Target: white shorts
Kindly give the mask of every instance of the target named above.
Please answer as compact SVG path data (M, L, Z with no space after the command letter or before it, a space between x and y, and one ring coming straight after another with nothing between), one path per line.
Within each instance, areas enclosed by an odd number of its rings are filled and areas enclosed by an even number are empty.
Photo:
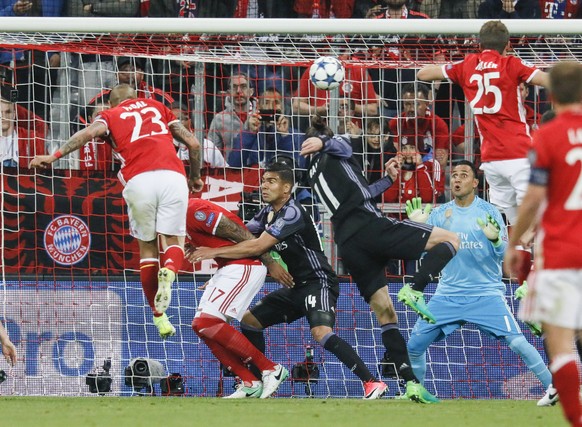
M481 164L480 169L484 171L486 180L489 187L489 201L503 211L520 205L527 189L529 181L531 169L529 159L517 159L487 162Z
M582 329L582 269L549 269L533 271L528 278L528 293L520 305L519 316L522 320L529 322L541 322L560 327L578 330Z
M231 264L218 269L208 283L196 311L196 317L203 313L212 315L227 321L234 318L240 321L245 313L254 297L263 285L267 271L266 267L262 265L253 265Z
M143 241L151 241L155 239L158 233L174 236L186 236L186 217L188 205L189 190L186 177L177 172L166 170L156 170L139 174L132 178L125 186L122 194L127 204L130 229L130 234L134 237Z

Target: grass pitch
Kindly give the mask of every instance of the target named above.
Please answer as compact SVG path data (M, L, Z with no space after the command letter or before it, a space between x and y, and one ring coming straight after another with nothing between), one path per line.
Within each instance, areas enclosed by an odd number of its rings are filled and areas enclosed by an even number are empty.
M490 400L447 400L435 405L422 405L411 402L386 399L375 401L364 401L352 399L309 399L227 400L215 398L110 397L68 398L24 397L0 397L0 424L12 427L94 427L98 426L117 427L196 427L323 427L327 426L374 427L379 426L408 427L563 427L567 426L559 406L547 408L538 408L535 401Z

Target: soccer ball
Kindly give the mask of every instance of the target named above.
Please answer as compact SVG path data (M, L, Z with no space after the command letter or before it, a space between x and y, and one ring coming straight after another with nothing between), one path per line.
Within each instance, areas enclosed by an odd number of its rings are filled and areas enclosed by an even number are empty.
M312 83L318 88L324 90L329 90L337 88L343 80L345 75L345 70L343 65L337 58L329 56L321 57L314 61L310 68L310 78Z

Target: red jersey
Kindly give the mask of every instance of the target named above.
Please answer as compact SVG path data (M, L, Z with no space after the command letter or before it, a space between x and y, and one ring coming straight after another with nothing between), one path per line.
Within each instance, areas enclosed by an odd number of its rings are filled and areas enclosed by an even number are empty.
M354 100L356 104L377 103L377 96L373 84L367 71L361 66L346 68L346 74L344 79L339 88L339 96L348 98ZM301 77L296 96L302 98L307 98L310 105L320 106L325 105L329 100L331 91L316 88L311 82L308 68Z
M547 205L542 217L540 239L538 243L542 249L541 257L536 257L536 262L541 262L541 269L582 269L582 244L580 238L582 231L582 112L564 112L535 132L532 154L532 182L547 186Z
M107 136L121 162L121 169L118 176L124 186L132 177L144 172L156 170L173 170L185 176L184 165L177 156L173 142L173 137L169 129L169 125L174 122L178 122L173 113L163 104L152 99L127 99L114 108L102 111L96 118L95 122L100 121L107 126Z
M234 242L228 239L216 236L216 229L222 217L225 216L230 220L244 227L244 224L240 218L231 212L212 202L197 198L190 198L187 212L186 225L187 241L196 247L202 246L216 248L235 245ZM258 259L254 258L233 259L215 258L219 268L230 264L259 265L263 264Z
M494 50L485 50L480 53L467 55L463 61L443 66L442 70L445 77L461 86L475 116L481 141L482 162L526 158L531 145L531 138L528 126L526 122L526 115L519 89L519 84L523 82L529 82L538 70L534 67L513 56L503 56Z

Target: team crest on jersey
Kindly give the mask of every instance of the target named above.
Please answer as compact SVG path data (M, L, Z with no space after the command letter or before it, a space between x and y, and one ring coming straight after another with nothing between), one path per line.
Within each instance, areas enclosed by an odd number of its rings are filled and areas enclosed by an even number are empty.
M205 221L206 219L206 214L204 212L200 211L196 211L194 215L195 219L199 221Z
M347 94L352 92L353 90L354 89L352 84L347 82L345 84L344 82L343 88L342 86L343 92Z
M44 238L44 247L50 257L57 263L61 265L72 265L76 264L85 258L89 250L91 242L91 238L90 231L86 223L78 217L71 215L61 215L51 221L45 229Z

